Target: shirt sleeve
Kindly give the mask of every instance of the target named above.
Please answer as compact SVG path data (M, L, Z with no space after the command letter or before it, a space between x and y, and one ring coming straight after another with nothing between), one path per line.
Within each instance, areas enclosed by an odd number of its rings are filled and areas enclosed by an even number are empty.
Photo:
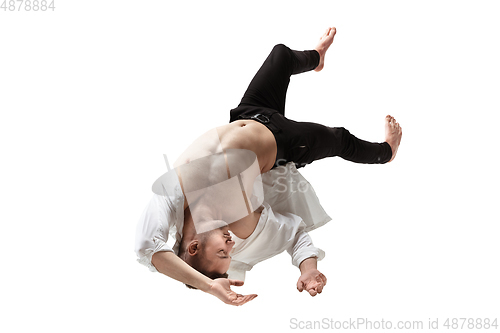
M169 202L169 198L155 194L143 212L137 225L136 232L135 251L138 257L138 262L148 267L150 271L157 272L156 268L152 265L151 260L154 253L164 251L174 252L171 247L167 243L169 232L171 225L175 223L175 208Z
M311 238L305 230L305 224L301 223L300 227L299 227L295 236L294 241L287 249L287 251L291 257L292 263L294 266L299 267L302 261L308 258L317 257L318 261L323 259L325 255L324 251L314 246Z

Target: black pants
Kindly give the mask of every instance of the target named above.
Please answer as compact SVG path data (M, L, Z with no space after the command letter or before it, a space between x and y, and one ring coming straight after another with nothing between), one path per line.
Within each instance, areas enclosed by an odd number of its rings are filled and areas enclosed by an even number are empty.
M230 122L240 119L252 119L262 123L271 130L275 137L278 149L275 166L282 165L292 161L299 168L314 161L327 157L339 156L352 162L374 164L388 162L392 156L391 147L386 143L371 143L357 138L344 128L340 127L331 127L309 122L297 122L284 117L286 94L291 75L309 71L317 67L320 58L318 51L295 51L282 44L275 46L251 82L238 107L230 111Z

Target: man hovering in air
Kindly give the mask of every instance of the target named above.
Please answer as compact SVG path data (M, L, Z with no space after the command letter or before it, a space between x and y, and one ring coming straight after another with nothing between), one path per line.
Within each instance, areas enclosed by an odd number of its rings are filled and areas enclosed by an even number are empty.
M282 44L275 46L251 82L238 107L230 111L230 123L206 132L194 141L181 155L174 164L174 168L158 179L153 186L154 195L137 225L136 248L139 262L188 286L212 294L228 304L242 305L258 295L241 295L231 290L230 286L242 286L245 275L255 264L287 250L293 262L301 271L297 284L298 291L306 290L312 296L322 292L327 280L317 268L317 261L324 257L324 252L314 246L308 232L331 220L321 206L313 190L297 169L320 159L337 156L356 163L379 164L390 162L395 158L402 136L402 129L392 116L385 117L385 142L373 143L358 139L343 127L330 127L314 123L293 121L285 117L285 98L291 75L313 70L319 72L324 68L326 53L336 34L336 28L328 28L313 50L295 51ZM307 184L306 191L291 191L289 185L293 183ZM174 246L166 245L169 235L175 240Z

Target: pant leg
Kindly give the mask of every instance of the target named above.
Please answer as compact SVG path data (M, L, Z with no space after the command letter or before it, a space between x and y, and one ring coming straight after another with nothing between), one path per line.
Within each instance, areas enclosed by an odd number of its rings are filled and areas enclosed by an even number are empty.
M316 68L319 63L320 57L318 51L295 51L282 44L278 44L273 49L253 79L244 95L238 108L231 110L231 121L235 121L240 113L250 112L255 108L255 112L267 112L256 108L261 107L277 110L279 114L270 116L271 120L269 124L265 124L275 135L278 150L276 165L292 161L300 168L322 158L338 156L353 162L371 164L388 162L392 156L392 151L388 143L373 143L359 139L344 128L333 128L314 123L302 122L295 122L284 117L286 94L291 75L302 73Z
M319 124L307 122L297 122L281 116L273 118L282 131L281 135L277 138L282 141L286 152L283 158L275 163L279 165L292 161L299 168L311 163L316 160L337 156L349 161L357 163L374 164L380 164L388 162L392 156L392 151L389 144L385 142L381 143L369 142L358 138L342 127L329 127Z
M317 67L319 63L320 57L318 52L314 50L306 51L295 51L282 44L278 44L273 49L251 82L242 99L240 105L244 105L262 107L273 109L284 115L286 94L291 75L297 74L311 70Z
M334 127L332 128L316 124L314 136L315 145L311 145L309 153L307 157L306 162L312 161L328 157L338 156L346 160L357 163L372 164L381 164L386 163L392 158L392 150L389 144L385 142L381 143L369 142L358 138L342 127ZM330 143L325 147L324 142ZM319 127L323 127L322 131Z

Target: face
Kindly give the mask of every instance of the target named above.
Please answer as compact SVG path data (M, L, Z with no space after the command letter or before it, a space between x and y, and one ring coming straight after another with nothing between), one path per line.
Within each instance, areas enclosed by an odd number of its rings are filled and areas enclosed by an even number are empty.
M235 243L230 236L228 226L226 226L221 228L215 229L202 235L201 240L203 255L204 267L207 271L216 272L222 274L227 272L231 261L230 253Z

